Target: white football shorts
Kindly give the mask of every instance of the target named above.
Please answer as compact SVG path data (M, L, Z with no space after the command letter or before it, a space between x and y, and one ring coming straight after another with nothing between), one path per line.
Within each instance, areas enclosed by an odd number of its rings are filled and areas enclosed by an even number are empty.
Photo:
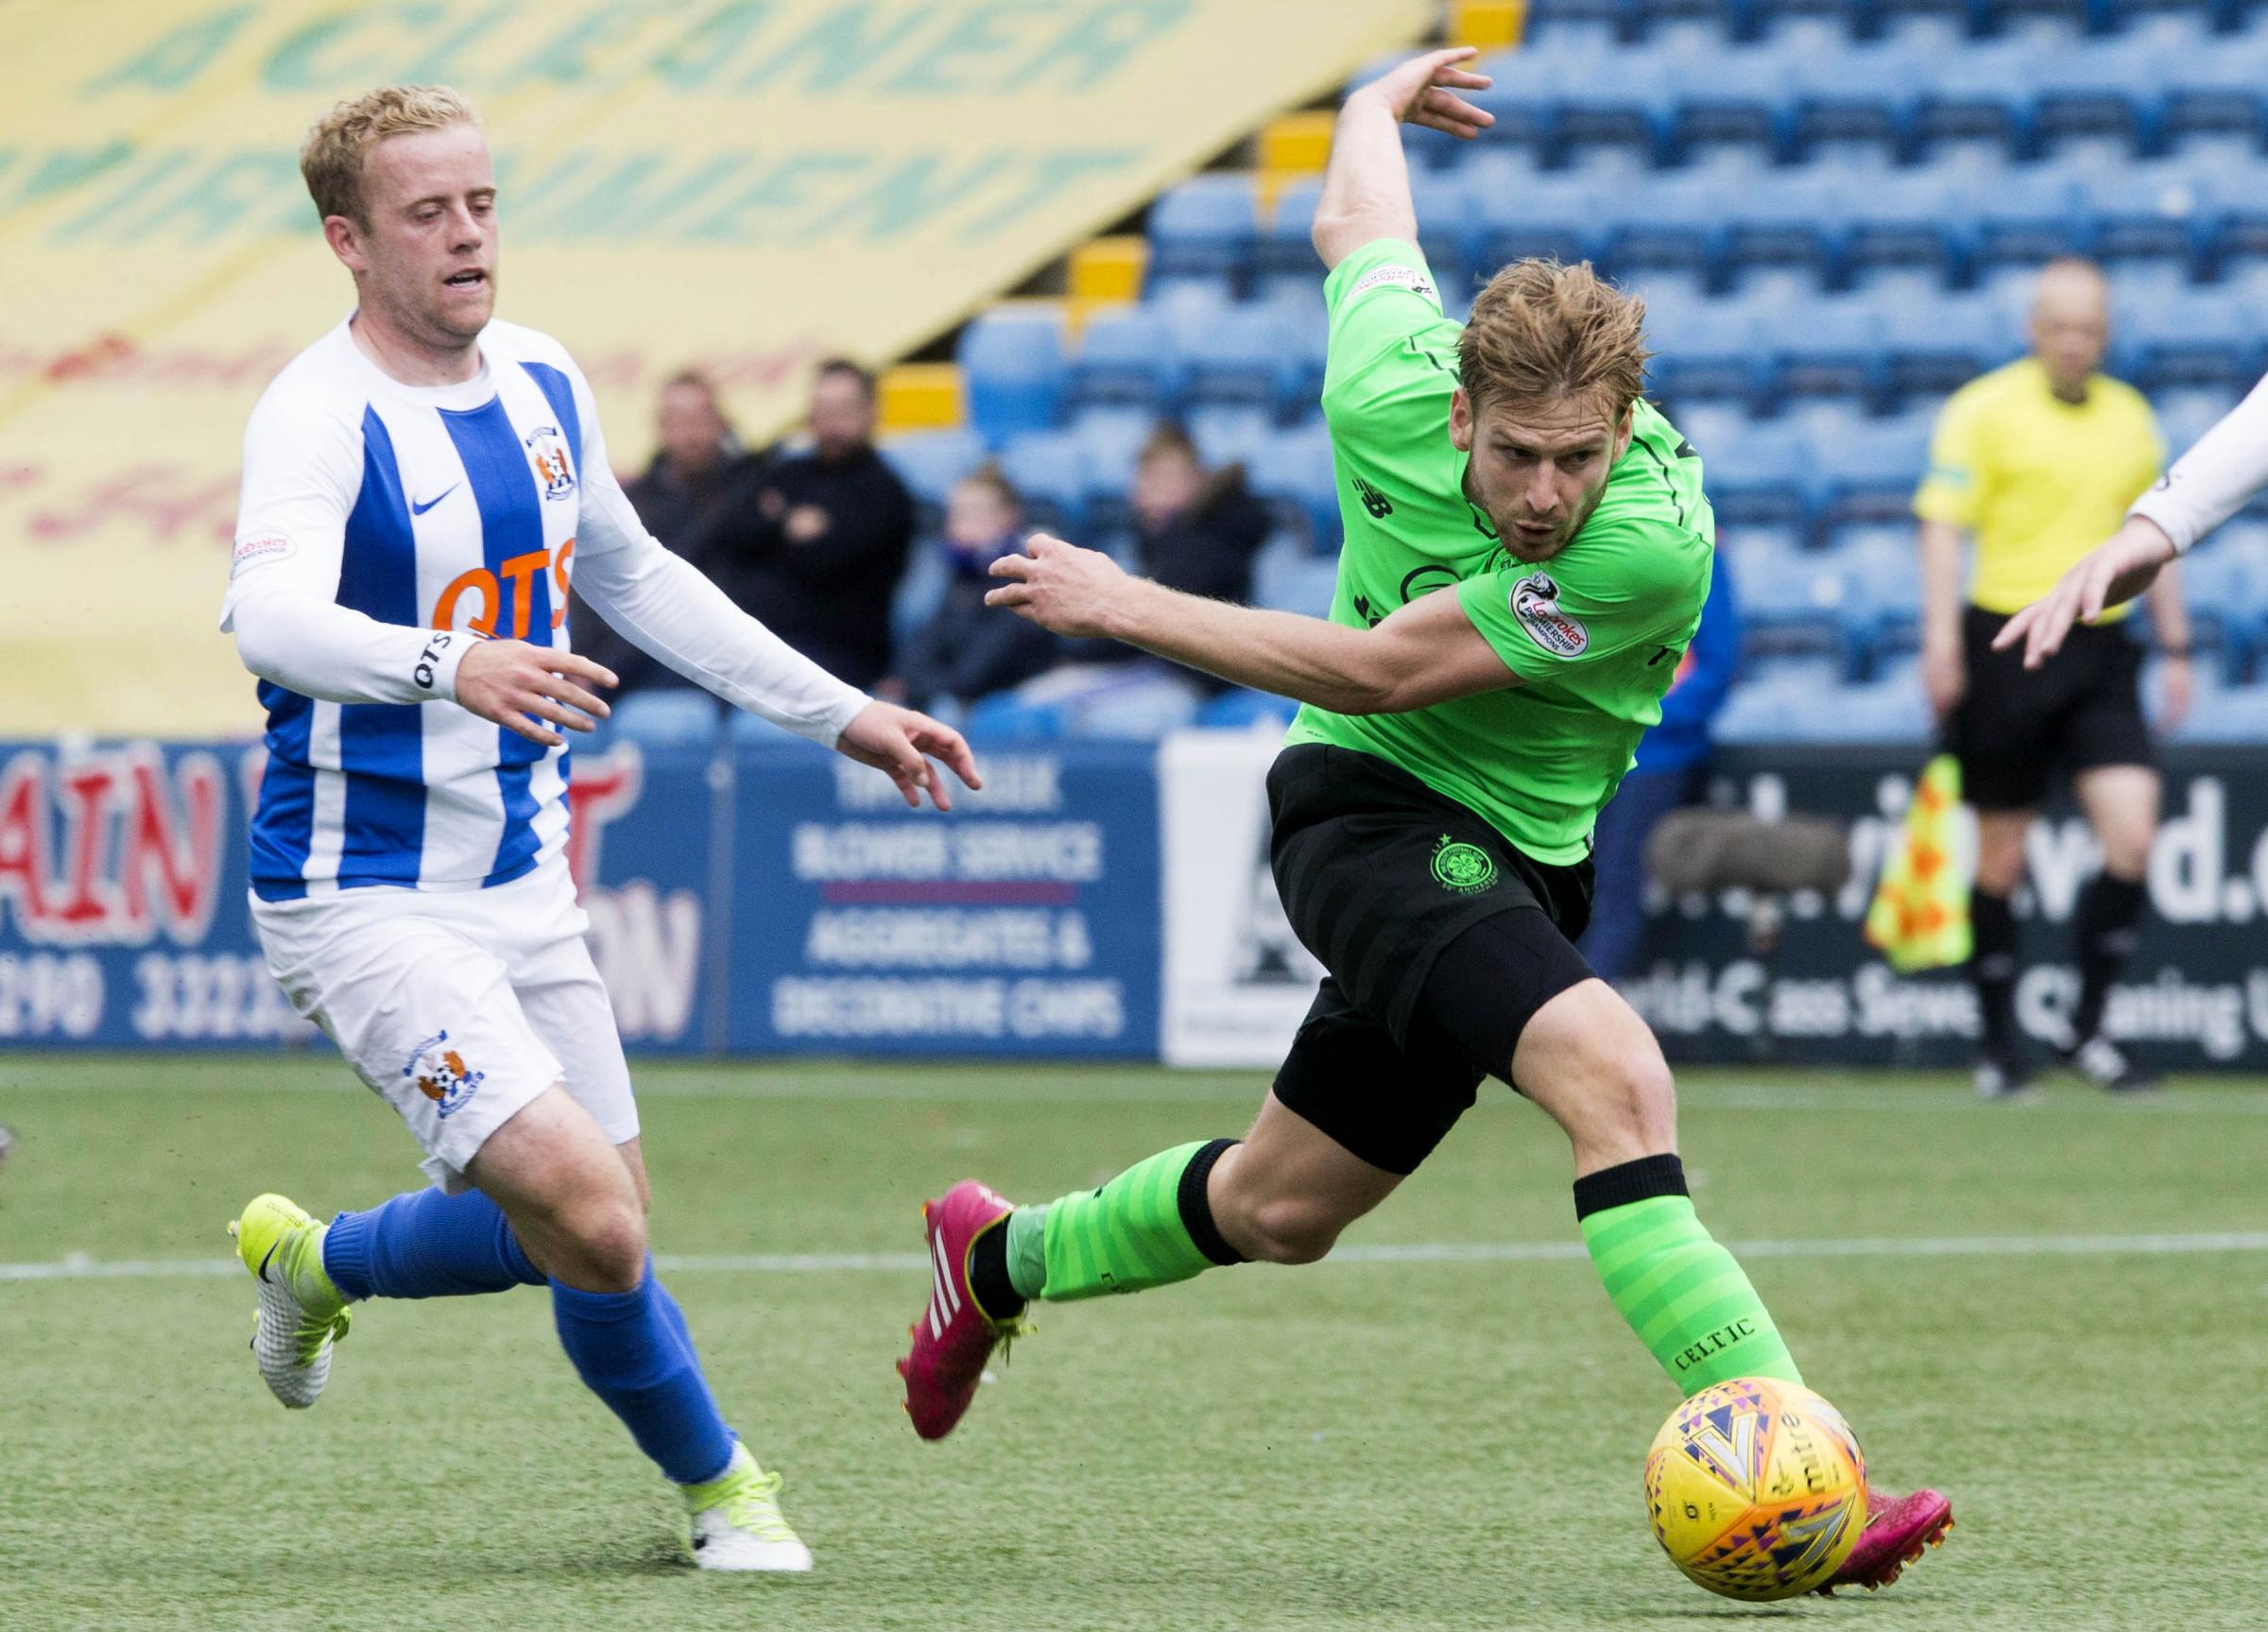
M274 903L252 899L252 917L269 969L296 1008L328 1034L365 1084L391 1103L427 1155L421 1168L452 1193L469 1188L463 1172L491 1133L553 1083L561 1083L617 1144L638 1136L639 1124L622 1044L607 994L583 937L588 926L563 858L555 858L521 879L484 890L427 891L387 886L359 888Z

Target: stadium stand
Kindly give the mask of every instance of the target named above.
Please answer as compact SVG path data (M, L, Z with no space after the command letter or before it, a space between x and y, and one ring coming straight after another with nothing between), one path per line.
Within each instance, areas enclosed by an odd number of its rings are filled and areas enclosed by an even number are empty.
M1492 268L1518 255L1586 258L1649 298L1656 393L1703 453L1724 547L1742 557L1752 611L1750 675L1727 717L1732 740L1923 738L1928 718L1909 665L1916 593L1909 507L1935 409L1949 390L2019 353L2030 280L2056 253L2096 256L2113 278L2118 321L2109 369L2151 396L2173 451L2185 447L2268 367L2268 6L2238 0L1535 0L1522 44L1484 58L1497 125L1473 144L1407 131L1424 245L1452 315ZM1149 214L1147 274L1138 301L1092 309L1074 334L1054 308L1009 305L971 324L960 343L973 432L1063 524L1111 520L1116 459L1154 416L1181 417L1211 459L1243 458L1279 522L1255 579L1259 599L1309 612L1328 607L1338 532L1331 457L1314 402L1324 362L1319 271L1306 239L1319 185L1280 164L1320 162L1313 114L1262 149L1266 169L1205 173L1162 195ZM2190 575L2214 686L2189 734L2268 733L2268 528L2235 525L2192 557ZM898 444L926 488L976 444L934 433ZM1076 710L1054 709L1018 730L1079 729Z

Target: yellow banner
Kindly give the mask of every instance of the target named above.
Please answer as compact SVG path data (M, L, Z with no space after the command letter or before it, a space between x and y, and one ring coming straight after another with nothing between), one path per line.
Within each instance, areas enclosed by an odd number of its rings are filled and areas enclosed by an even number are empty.
M226 570L242 425L269 377L352 307L352 283L323 245L295 162L304 129L334 101L387 81L451 83L479 103L500 172L500 314L557 335L593 380L618 462L643 458L655 382L688 362L714 370L744 425L758 432L792 417L813 360L836 352L879 364L914 349L1284 108L1331 89L1364 60L1417 38L1437 11L1430 0L276 0L197 5L142 0L13 0L0 9L0 571L9 588L0 737L77 731L204 735L257 729L251 685L213 624Z

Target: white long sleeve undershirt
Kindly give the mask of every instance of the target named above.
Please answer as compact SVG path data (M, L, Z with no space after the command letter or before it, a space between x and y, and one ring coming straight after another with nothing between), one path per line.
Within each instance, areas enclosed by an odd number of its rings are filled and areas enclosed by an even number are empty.
M2263 380L2171 467L2166 475L2130 507L2129 515L2151 521L2167 534L2178 553L2187 551L2242 507L2268 483L2268 379Z

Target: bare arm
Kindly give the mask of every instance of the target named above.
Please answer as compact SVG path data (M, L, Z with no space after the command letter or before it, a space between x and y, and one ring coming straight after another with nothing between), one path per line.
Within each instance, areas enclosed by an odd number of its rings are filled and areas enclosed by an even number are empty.
M1492 81L1457 66L1478 54L1470 47L1432 52L1411 60L1350 94L1341 111L1313 229L1313 243L1328 268L1356 249L1383 238L1416 241L1418 227L1399 127L1402 122L1420 123L1468 140L1493 122L1493 115L1470 104L1451 89L1486 89Z
M1960 529L1945 522L1924 521L1919 533L1921 593L1923 679L1933 712L1942 718L1957 704L1967 685L1961 634Z
M1470 622L1453 593L1425 595L1366 630L1282 611L1243 607L1183 593L1124 573L1108 557L1040 533L1027 541L1028 555L1005 557L992 564L992 575L1007 581L988 593L986 600L1065 635L1113 638L1230 681L1348 714L1400 713L1521 683Z

